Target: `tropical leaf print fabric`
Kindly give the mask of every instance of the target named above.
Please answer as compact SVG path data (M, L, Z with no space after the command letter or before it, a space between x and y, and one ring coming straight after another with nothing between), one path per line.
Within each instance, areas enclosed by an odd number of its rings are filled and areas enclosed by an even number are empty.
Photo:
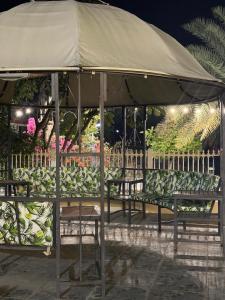
M163 207L168 208L172 210L174 209L174 201L172 195L177 191L198 192L202 191L203 192L216 191L218 188L220 179L219 176L194 172L187 172L172 170L147 170L146 175L146 192L134 195L133 199L138 201L142 201ZM211 208L212 201L201 201L183 200L178 202L178 211L184 211L204 213L209 213Z
M31 202L20 202L8 201L6 202L0 201L0 243L10 245L53 246L53 204L50 202L35 202L35 196L49 197L55 195L56 187L55 182L56 172L56 168L36 168L26 169L14 169L14 179L29 181L31 185ZM63 197L78 196L98 196L100 193L100 169L92 167L75 167L69 168L65 167L60 169L61 191ZM105 182L109 179L118 178L122 175L120 169L105 169ZM19 188L18 195L25 196L26 192L23 188Z

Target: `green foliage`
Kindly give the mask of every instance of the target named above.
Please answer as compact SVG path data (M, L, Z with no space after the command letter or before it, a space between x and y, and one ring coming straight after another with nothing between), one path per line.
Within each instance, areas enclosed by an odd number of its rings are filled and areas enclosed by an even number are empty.
M225 81L225 62L224 58L225 48L225 9L219 6L212 9L213 19L197 18L189 23L184 25L183 28L189 32L200 40L202 45L190 45L188 48L189 50L203 66L208 72L217 77Z
M179 147L176 143L177 136L179 135L179 129L174 127L174 129L172 129L172 128L163 134L158 133L152 126L152 128L146 131L146 138L147 146L151 148L153 151L158 152L162 152L166 153L180 151L184 152L191 151L197 151L202 149L202 144L199 138L195 137L191 142Z

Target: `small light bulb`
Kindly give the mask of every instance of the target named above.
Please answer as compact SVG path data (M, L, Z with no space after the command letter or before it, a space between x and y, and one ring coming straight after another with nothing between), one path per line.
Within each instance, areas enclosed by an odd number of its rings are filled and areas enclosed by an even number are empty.
M183 109L183 113L186 114L190 111L189 110L188 107L184 107Z
M195 110L198 115L201 111L201 110L202 109L198 108Z
M25 113L27 114L31 114L32 113L32 109L30 108L26 108Z
M21 117L23 116L23 111L21 110L17 110L15 113L16 117L20 118Z
M144 78L145 79L149 78L148 77L145 73Z
M176 111L174 107L171 107L169 111L170 111L170 113L174 114Z
M213 114L214 114L216 110L214 109L216 108L210 108L210 113Z
M119 133L119 130L116 130L116 133Z

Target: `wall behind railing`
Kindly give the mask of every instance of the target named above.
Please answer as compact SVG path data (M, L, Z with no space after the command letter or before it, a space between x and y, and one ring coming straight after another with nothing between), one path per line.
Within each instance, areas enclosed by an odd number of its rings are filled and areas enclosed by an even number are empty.
M155 169L168 169L173 170L194 171L204 173L210 173L219 174L219 168L220 155L219 151L193 152L159 153L148 150L146 153L146 168ZM12 155L12 168L24 168L45 167L47 168L55 166L55 152L41 151L33 154L23 154L21 153ZM61 163L62 165L66 166L81 165L79 166L92 165L98 165L98 157L85 157L81 158L75 157L63 157ZM126 167L135 168L142 168L143 162L143 151L137 150L127 150L125 155L126 159ZM105 165L109 167L123 167L123 154L121 150L112 150L105 153ZM4 166L0 164L0 170L5 168L5 164Z

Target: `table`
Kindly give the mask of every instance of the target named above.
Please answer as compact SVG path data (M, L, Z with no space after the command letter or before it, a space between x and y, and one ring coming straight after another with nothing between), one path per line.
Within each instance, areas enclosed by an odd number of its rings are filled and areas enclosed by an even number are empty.
M94 221L95 223L95 231L94 236L96 243L98 240L98 233L99 229L100 214L97 210L95 206L69 206L67 207L62 207L60 217L61 221L71 222L72 221ZM63 234L63 236L75 236L73 235L67 235ZM87 236L87 234L83 234L83 236Z
M111 214L110 209L110 200L118 200L122 201L123 207L122 211L123 211L125 215L126 206L126 202L128 202L128 223L130 226L131 222L131 211L141 211L135 208L131 209L132 195L132 187L133 189L134 194L136 190L136 186L139 182L143 184L143 178L138 178L122 177L118 179L112 179L107 181L107 215L108 223L110 223L110 218ZM115 196L111 196L111 186L113 185L119 185L119 194ZM143 213L145 217L145 208L143 205ZM128 189L126 194L126 185L128 185ZM114 214L122 210L118 210L114 212L113 212ZM122 188L122 194L121 191L121 186Z
M26 196L29 197L30 195L30 182L21 180L0 180L0 187L3 187L5 190L5 196L11 196L12 194L12 189L15 197L17 194L17 190L15 189L19 186L26 187Z
M80 223L79 230L79 234L73 234L72 232L68 234L62 233L61 232L61 237L79 237L80 241L79 240L80 248L80 280L82 280L82 260L83 255L82 244L82 237L87 236L95 237L94 238L96 249L95 260L96 268L99 274L100 277L101 275L100 260L101 254L101 250L99 240L99 223L101 219L100 213L96 207L94 206L69 206L67 207L61 207L60 220L63 222L68 224L68 226L71 225L72 220L73 221L79 221ZM82 232L82 225L86 225L81 223L83 222L81 221L94 221L95 223L95 227L94 234L89 234L85 232Z

